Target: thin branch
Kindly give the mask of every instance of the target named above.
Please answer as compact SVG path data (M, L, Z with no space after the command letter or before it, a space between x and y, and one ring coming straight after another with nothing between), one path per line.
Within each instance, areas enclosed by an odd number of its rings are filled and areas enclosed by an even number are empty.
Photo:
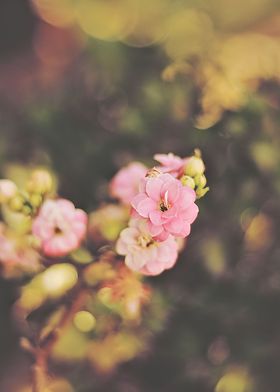
M35 362L32 368L32 392L39 392L43 391L47 381L48 375L48 359L51 353L54 346L60 337L65 328L72 320L75 313L82 307L85 302L88 295L88 289L80 285L76 288L74 296L71 299L71 306L66 308L59 322L53 331L41 342L38 345L34 350L34 354Z

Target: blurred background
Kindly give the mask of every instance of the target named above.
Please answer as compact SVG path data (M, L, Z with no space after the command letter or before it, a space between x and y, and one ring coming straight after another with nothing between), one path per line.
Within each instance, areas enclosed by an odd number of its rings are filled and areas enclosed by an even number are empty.
M278 0L52 0L0 0L0 171L3 178L15 170L36 165L46 165L57 174L60 194L89 212L107 199L107 183L120 167L132 160L139 160L151 166L153 153L173 152L181 156L190 155L196 147L200 148L206 163L210 192L199 202L200 214L186 248L175 268L150 281L165 295L165 320L154 314L155 322L162 323L147 349L136 358L121 365L108 375L100 375L80 363L58 364L60 372L71 384L74 392L279 392L280 336L280 134L279 88L280 68L280 5ZM0 279L0 392L22 391L19 386L27 380L29 362L18 348L19 332L11 319L11 306L17 297L16 282Z

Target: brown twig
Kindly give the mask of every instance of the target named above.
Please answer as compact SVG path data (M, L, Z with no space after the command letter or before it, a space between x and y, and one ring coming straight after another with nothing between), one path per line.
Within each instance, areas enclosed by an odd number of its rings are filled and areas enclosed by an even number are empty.
M48 359L51 353L54 346L58 340L65 327L71 322L75 313L82 307L85 302L88 295L88 289L82 286L83 285L79 285L75 288L75 292L71 298L71 306L66 308L59 322L53 331L42 341L38 343L37 347L34 348L34 357L35 361L32 370L32 392L41 392L45 386L47 381L48 375Z

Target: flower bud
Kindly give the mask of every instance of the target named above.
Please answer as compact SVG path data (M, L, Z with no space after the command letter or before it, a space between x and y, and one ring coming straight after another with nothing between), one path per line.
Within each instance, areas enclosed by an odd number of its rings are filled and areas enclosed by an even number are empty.
M184 174L181 178L181 184L182 182L183 186L187 186L191 188L192 189L194 189L196 184L195 183L194 179L192 177L185 175Z
M80 331L85 333L88 332L92 331L94 328L96 323L96 319L95 318L90 312L82 310L82 311L77 312L74 317L73 322L76 328Z
M39 169L34 171L33 172L27 186L28 191L34 193L43 194L47 193L51 191L53 187L53 180L51 174L47 171L43 169Z
M202 159L199 157L197 156L193 156L186 160L185 170L184 168L184 173L189 176L194 177L199 174L203 174L205 170L205 166Z
M4 203L8 201L16 195L17 191L17 186L11 180L3 179L4 180L0 180L0 203Z
M19 212L23 210L22 209L24 205L25 200L24 199L20 194L17 194L17 195L9 200L9 206L11 210L15 212Z
M197 199L203 198L202 197L209 191L209 187L205 187L207 188L198 188L196 191Z
M204 174L200 175L196 175L194 179L195 183L195 185L199 188L204 188L206 186L207 180Z
M76 284L78 279L78 274L76 269L73 265L66 263L56 264L51 266L44 271L41 275L41 279L42 288L47 295L52 298L57 298L63 295L68 291L73 288Z
M42 196L39 194L31 194L29 200L29 201L32 206L32 207L37 208L42 204L43 200Z

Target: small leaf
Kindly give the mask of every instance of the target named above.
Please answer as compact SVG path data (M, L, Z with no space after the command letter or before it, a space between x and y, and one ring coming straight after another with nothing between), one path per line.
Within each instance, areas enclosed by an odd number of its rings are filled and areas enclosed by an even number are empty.
M83 264L88 264L92 262L93 261L93 257L89 251L87 249L83 248L79 248L71 253L71 257L76 263Z

